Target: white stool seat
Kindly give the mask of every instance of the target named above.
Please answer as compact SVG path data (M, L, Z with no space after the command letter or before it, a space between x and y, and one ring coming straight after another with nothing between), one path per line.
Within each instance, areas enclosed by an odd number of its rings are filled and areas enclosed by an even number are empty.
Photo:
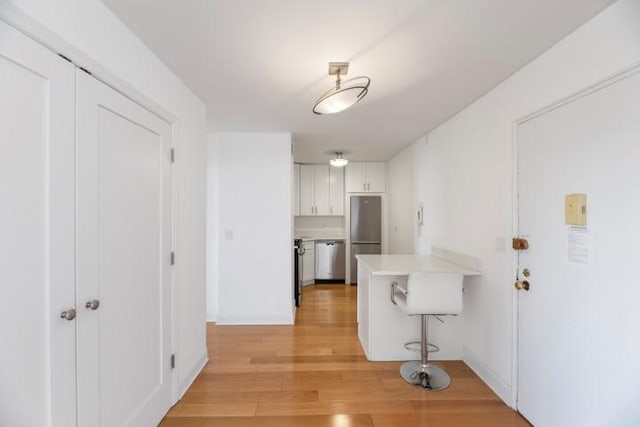
M428 273L418 272L409 274L406 289L400 285L395 286L399 293L396 297L396 303L400 309L408 315L431 314L435 315L442 314L460 314L462 311L462 295L463 275L454 273Z
M463 275L455 273L432 273L416 272L409 275L405 286L399 285L396 281L391 284L391 299L406 315L421 315L421 361L409 361L403 364L400 369L401 376L409 383L423 390L428 390L432 391L441 390L449 386L450 378L444 370L428 362L428 315L454 315L462 313L462 295Z

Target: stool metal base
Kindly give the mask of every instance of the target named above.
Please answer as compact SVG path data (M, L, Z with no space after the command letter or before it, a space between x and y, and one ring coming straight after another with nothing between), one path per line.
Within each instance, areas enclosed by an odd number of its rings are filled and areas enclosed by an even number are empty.
M409 361L400 366L400 373L403 379L408 383L420 389L427 391L438 391L446 389L450 385L451 381L449 376L444 370L437 366L431 364L427 364L424 370L420 361Z

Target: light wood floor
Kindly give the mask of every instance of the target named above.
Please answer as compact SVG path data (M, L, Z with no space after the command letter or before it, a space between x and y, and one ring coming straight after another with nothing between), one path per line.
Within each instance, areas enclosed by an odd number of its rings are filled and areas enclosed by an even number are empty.
M437 362L452 376L452 385L442 392L423 392L407 384L399 377L398 370L401 362L368 362L357 339L356 306L356 287L340 285L313 285L305 288L303 306L298 310L295 326L208 326L208 345L210 362L182 399L167 415L161 426L246 427L318 427L465 426L529 426L527 422L503 403L465 364L459 361Z

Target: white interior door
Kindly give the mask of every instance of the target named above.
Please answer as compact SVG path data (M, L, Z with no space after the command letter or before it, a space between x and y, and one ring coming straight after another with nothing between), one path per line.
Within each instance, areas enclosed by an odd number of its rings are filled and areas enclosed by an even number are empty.
M518 131L519 234L530 242L529 249L519 253L519 279L524 280L523 269L530 269L530 290L518 293L518 410L535 426L640 426L640 389L637 384L640 373L640 309L640 288L635 267L638 262L640 233L640 74L634 74L582 97L520 125ZM571 227L565 224L565 195L574 193L587 194L587 227Z
M0 20L0 191L0 291L0 426L75 426L75 321L62 319L60 313L75 306L74 261L74 181L74 66L9 26Z
M78 423L82 426L156 426L171 404L170 343L170 127L166 122L110 88L79 70L77 76L77 200L78 360ZM100 301L97 309L85 308L93 300Z

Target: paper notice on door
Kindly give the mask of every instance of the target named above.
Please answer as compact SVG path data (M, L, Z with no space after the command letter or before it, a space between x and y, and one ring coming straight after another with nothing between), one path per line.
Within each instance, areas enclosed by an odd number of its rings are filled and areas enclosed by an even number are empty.
M568 263L590 264L591 242L590 230L586 227L581 227L573 226L568 228Z

